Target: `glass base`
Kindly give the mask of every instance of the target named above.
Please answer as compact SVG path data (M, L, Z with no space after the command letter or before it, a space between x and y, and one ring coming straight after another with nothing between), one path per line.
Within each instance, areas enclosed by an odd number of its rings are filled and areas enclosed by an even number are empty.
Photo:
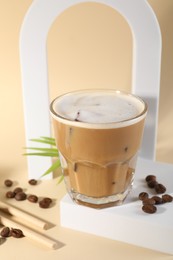
M97 198L93 197L89 197L82 194L78 193L74 191L70 191L69 194L73 201L77 203L78 204L86 206L93 208L100 209L114 206L118 206L123 204L123 202L127 196L131 189L129 189L123 193L113 195L104 197Z

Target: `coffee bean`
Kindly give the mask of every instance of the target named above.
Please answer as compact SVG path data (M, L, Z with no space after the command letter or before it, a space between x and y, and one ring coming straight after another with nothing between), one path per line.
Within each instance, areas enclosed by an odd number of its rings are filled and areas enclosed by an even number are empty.
M5 227L1 230L0 235L3 237L10 237L11 235L11 231L9 227Z
M16 187L14 190L15 195L16 194L20 192L23 192L23 189L20 187Z
M22 201L26 199L27 197L27 195L23 192L19 192L15 195L15 199L18 201Z
M163 185L159 183L160 184L155 185L155 188L154 186L156 193L161 194L165 193L166 191L166 187Z
M163 203L162 197L161 199L159 196L152 196L154 197L150 197L155 200L155 205L158 205Z
M28 201L29 201L33 203L37 203L38 199L39 198L35 195L30 195L27 197Z
M151 198L146 198L148 199L145 199L142 201L144 206L145 205L147 204L148 205L154 205L155 204L155 200Z
M46 198L43 198L43 202L44 201L47 203L51 204L52 203L52 199L48 197L44 197Z
M33 179L31 179L27 182L31 185L36 185L37 184L37 180Z
M19 229L13 228L11 230L11 235L16 238L19 238L24 237L23 231Z
M156 212L157 210L156 206L155 206L151 204L147 204L143 205L142 209L145 213L152 214Z
M42 208L49 208L50 204L51 203L47 201L43 199L43 201L42 199L39 203L39 206Z
M13 181L12 181L8 179L4 181L5 186L7 187L11 187L13 185Z
M7 193L6 191L6 197L9 198L14 198L16 194L12 191L8 191Z
M146 182L155 181L156 181L156 176L154 175L149 175L145 178Z
M140 200L142 200L143 206L142 205L142 210L146 213L152 214L156 212L157 211L157 207L154 205L164 204L162 203L172 202L173 200L173 196L169 195L170 194L165 194L160 197L156 195L149 198L149 196L147 192L141 192L138 197L139 197ZM149 188L154 188L157 194L162 194L166 192L166 187L162 184L157 182L156 177L155 175L147 175L145 179Z
M164 203L171 202L173 201L173 197L172 196L168 194L164 194L163 196L162 194L162 199Z
M9 198L14 198L15 197L15 193L13 191L10 191L6 192L6 197Z
M152 181L148 181L147 184L149 188L155 188L155 186L159 183L155 180L150 180Z
M148 199L149 196L148 193L144 192L141 192L138 197L139 199L143 201L143 200Z

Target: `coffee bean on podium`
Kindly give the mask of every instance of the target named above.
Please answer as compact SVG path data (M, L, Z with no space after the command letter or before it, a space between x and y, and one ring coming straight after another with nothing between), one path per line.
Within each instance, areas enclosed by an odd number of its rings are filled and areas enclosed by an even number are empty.
M159 183L160 184L156 184L154 188L156 192L156 193L161 194L165 193L166 191L166 187L163 185Z
M143 202L143 205L155 205L155 200L152 198L149 198L145 199L141 202Z
M151 204L147 204L143 205L142 209L145 213L152 214L156 212L157 210L156 206L155 206Z
M146 176L145 180L147 181L145 182L156 181L156 176L154 175L148 175L149 176Z
M143 200L148 199L149 196L147 192L141 192L138 197L139 199L143 201Z
M155 196L150 197L155 200L155 205L158 205L163 203L163 201L161 197L155 195Z
M152 181L147 182L148 187L151 188L155 188L155 186L159 183L155 180L150 180Z
M164 203L171 202L173 201L173 197L172 196L168 194L164 194L163 196L162 194L162 199Z

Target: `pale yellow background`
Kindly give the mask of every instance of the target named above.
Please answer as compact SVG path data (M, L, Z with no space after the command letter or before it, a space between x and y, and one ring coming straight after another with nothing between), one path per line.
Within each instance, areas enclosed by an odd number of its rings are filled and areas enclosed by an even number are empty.
M84 4L70 8L55 21L50 31L47 44L48 52L50 95L51 99L57 95L64 92L80 88L101 87L117 88L130 91L131 79L132 38L131 33L126 23L122 17L113 10L105 6L95 4ZM13 177L16 176L24 182L27 177L27 168L26 159L21 155L23 151L22 148L25 144L24 118L22 106L22 92L19 53L19 33L23 18L32 1L30 0L0 0L0 144L1 148L0 155L0 188L2 188L2 180L7 176ZM173 109L172 105L173 93L173 0L148 0L156 14L160 24L163 40L161 79L158 134L157 151L157 160L173 163ZM173 259L173 257L108 240L57 228L62 240L66 243L66 247L56 254L62 259L74 259L69 256L74 255L76 259L116 259L125 259L130 257L134 259ZM48 189L52 191L53 196L61 197L64 192L63 184L54 190L52 183L48 182ZM44 250L36 251L42 259L55 259L54 253L45 255ZM7 243L0 249L4 257L8 249ZM83 252L89 252L86 258L82 256ZM30 250L35 254L34 247L30 246ZM56 214L52 220L56 223ZM115 21L118 27L112 26ZM18 259L22 259L22 254L18 253L20 255ZM79 247L81 253L76 253ZM46 216L49 220L51 216Z

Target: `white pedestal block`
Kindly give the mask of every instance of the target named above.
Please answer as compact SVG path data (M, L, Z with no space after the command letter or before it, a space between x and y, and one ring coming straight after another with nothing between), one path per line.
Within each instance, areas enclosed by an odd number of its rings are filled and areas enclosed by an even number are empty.
M164 184L167 189L166 193L173 195L173 165L158 163L154 163L150 161L139 159L136 171L136 176L133 189L126 200L123 205L102 209L94 209L84 206L78 205L72 201L68 194L60 201L60 216L61 226L111 239L120 241L138 246L147 248L171 254L173 254L173 202L162 204L157 206L157 212L153 214L147 214L142 211L142 203L138 198L138 194L143 191L147 191L151 195L155 194L154 190L148 188L145 181L145 177L149 174L153 174L157 176L158 182Z

